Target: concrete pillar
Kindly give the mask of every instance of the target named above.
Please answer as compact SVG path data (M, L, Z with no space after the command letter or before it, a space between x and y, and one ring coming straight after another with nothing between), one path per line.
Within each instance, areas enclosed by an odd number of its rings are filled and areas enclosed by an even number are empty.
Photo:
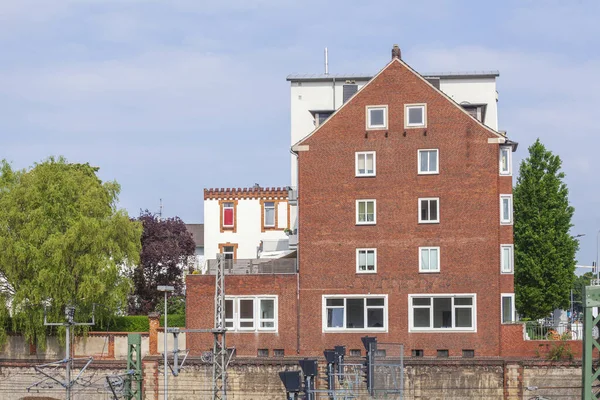
M159 400L159 369L158 362L154 360L147 361L142 361L143 377L142 389L143 395L143 400Z
M148 314L149 322L149 355L158 355L158 332L160 323L159 318L160 314L157 312L152 312Z
M519 400L523 398L523 365L520 363L506 363L504 366L504 400Z

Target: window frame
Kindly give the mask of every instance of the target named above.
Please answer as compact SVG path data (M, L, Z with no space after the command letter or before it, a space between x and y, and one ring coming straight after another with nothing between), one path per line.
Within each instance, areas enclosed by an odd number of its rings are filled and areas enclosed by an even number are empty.
M376 200L374 199L357 199L355 203L356 210L355 213L356 221L356 225L376 225L377 214L376 207ZM365 216L369 214L366 213L367 203L369 202L373 202L373 221L360 221L359 218L359 203L361 202L365 202Z
M263 205L263 225L265 229L270 228L268 229L276 228L277 226L277 210L278 206L277 202L273 200L269 201L270 200L265 200L262 205ZM267 204L272 204L272 207L268 207L273 209L273 223L271 224L267 224L266 217L267 219Z
M438 246L422 246L424 247L419 247L419 273L440 273L441 269L440 254L440 247ZM429 253L429 262L431 263L430 251L432 250L436 250L437 252L437 269L435 270L424 270L422 264L422 251L428 251Z
M366 107L366 130L383 130L388 129L388 105L371 105ZM378 109L383 109L384 113L383 114L383 125L371 125L371 116L370 111Z
M439 154L439 149L418 149L418 166L417 164L418 170L418 174L421 175L432 175L439 174L439 161L440 163ZM436 154L437 163L436 164L436 170L434 171L425 171L421 170L421 166L422 152L432 152L433 150ZM429 156L428 158L428 165L429 163Z
M499 174L502 176L512 176L512 148L513 147L504 145L499 147ZM507 169L505 170L503 169L502 160L502 155L503 151L506 151L507 155Z
M225 252L225 247L233 247L233 253L232 251L233 256L232 260L236 260L237 259L237 255L238 243L234 243L229 242L225 243L219 243L218 245L220 254L231 254L231 252Z
M356 152L355 153L355 177L372 177L376 176L376 152L374 151L358 151ZM367 156L372 154L373 158L373 172L371 173L366 172L367 171L366 166L366 160L367 162L366 156ZM359 159L360 155L365 157L365 173L360 174L359 169Z
M443 294L408 294L408 331L411 332L427 333L446 332L469 333L477 333L477 293L445 293ZM434 298L452 298L451 307L452 325L455 325L455 312L457 308L462 309L467 308L471 308L471 315L472 327L470 328L461 327L439 328L434 328ZM430 327L414 327L414 308L430 308ZM471 306L457 305L454 304L454 298L465 298L467 297L473 298ZM430 298L430 306L413 306L413 298Z
M333 295L322 295L322 333L349 333L356 332L360 333L371 332L388 332L389 321L388 318L388 294L335 294ZM364 299L364 308L365 326L368 325L367 314L369 308L376 309L383 308L383 327L346 328L346 299ZM344 306L329 306L329 308L343 308L343 323L344 327L339 327L327 328L327 312L328 308L327 303L327 299L340 299L340 298L344 300ZM383 306L367 306L367 300L375 298L384 300Z
M433 224L440 223L440 198L438 197L427 197L423 198L418 198L418 223L421 224ZM421 217L421 202L424 201L431 201L433 200L437 201L436 202L436 206L437 218L436 220L423 220ZM428 208L429 210L429 205Z
M514 274L514 244L501 244L500 247L500 268L501 274L507 274L505 275ZM506 248L510 249L510 270L504 270L504 251L502 251Z
M220 218L220 232L222 233L227 231L231 231L236 234L237 230L237 208L238 200L222 199L224 200L219 200ZM225 209L232 209L233 218L233 225L225 225ZM231 207L224 205L231 204Z
M503 225L512 225L513 223L513 195L511 194L501 194L500 197L500 224ZM505 219L503 213L504 209L503 204L504 200L508 200L509 210L508 209L509 214L508 219Z
M501 293L500 300L501 298L501 309L500 318L501 324L509 324L513 323L517 321L517 317L515 303L515 294L513 293ZM511 321L504 322L504 298L511 298Z
M372 274L377 273L377 249L375 248L357 248L356 251L356 273L359 274ZM374 258L374 268L375 269L371 270L366 269L368 265L368 262L365 266L365 270L360 270L360 265L359 256L362 251L366 252L365 255L365 259L368 254L368 252L373 252Z
M427 128L427 103L416 103L414 104L404 104L405 125L405 129L418 128ZM422 108L423 122L420 124L409 123L409 110L415 108Z
M225 296L225 301L232 301L233 307L233 318L225 318L225 325L228 332L241 333L278 333L278 295L255 295L251 296L241 295L234 295L232 296ZM240 315L240 300L253 300L253 310L252 327L241 327L241 322L250 322L249 318L242 319ZM272 300L274 303L274 319L269 319L261 318L260 311L260 305L263 300ZM261 322L273 322L274 327L261 327ZM229 324L233 325L230 327L226 326Z

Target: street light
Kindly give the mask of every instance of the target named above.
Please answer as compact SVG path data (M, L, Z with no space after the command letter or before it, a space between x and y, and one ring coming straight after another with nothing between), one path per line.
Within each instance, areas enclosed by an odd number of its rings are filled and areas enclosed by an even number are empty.
M168 327L167 316L167 298L168 292L174 292L174 286L160 285L157 286L157 290L164 293L164 400L167 400L168 396L168 381L167 366L168 368L167 359L167 331Z

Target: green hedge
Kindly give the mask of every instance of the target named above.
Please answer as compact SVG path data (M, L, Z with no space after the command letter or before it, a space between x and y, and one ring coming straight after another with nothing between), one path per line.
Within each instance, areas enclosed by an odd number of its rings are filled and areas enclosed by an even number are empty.
M147 316L120 316L98 322L91 330L98 331L127 332L149 332L149 321Z
M185 314L169 314L168 317L168 326L171 327L182 327L182 328L186 326ZM160 316L160 326L164 328L164 316Z

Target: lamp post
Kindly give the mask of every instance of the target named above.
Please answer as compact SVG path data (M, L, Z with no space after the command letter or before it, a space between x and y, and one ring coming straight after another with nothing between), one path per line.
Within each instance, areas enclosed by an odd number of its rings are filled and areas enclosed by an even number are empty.
M168 292L174 292L174 286L160 285L157 286L157 290L164 293L164 346L164 400L168 400L168 375L167 371L168 367L167 355L167 331L168 327L167 314L167 298Z

